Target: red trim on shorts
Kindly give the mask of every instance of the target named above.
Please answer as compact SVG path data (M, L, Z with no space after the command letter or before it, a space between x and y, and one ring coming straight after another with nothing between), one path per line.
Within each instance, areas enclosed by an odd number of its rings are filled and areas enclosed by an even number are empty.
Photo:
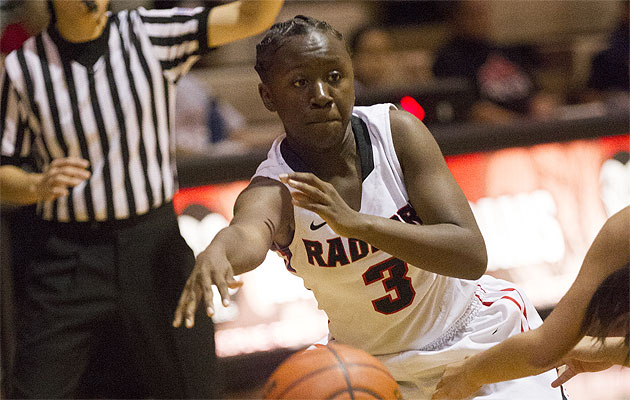
M506 295L495 301L501 300L506 299L510 300L516 304L519 309L522 313L524 317L527 322L527 330L529 330L529 323L524 298L516 288L505 288L499 290L504 292L511 291L516 292L522 301L522 305L514 298ZM483 301L479 295L475 293L475 295L480 301L484 306L488 306L492 305L496 301L491 302ZM525 332L525 328L521 320L521 332ZM477 284L480 290L481 290L485 293L487 293L481 286L480 284Z

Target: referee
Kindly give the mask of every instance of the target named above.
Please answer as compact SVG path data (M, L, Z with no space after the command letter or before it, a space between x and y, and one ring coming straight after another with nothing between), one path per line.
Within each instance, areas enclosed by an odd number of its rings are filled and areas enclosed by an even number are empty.
M215 47L262 32L274 22L283 0L237 1L211 8L109 11L109 0L78 1L48 0L52 18L48 29L8 55L0 78L0 200L4 203L37 205L36 249L26 270L17 305L17 345L11 397L28 398L105 397L202 398L219 397L212 324L208 318L198 319L209 323L194 330L174 330L169 323L195 258L180 234L171 201L177 188L173 138L175 84L200 55ZM34 159L37 166L34 173L20 168L25 159Z

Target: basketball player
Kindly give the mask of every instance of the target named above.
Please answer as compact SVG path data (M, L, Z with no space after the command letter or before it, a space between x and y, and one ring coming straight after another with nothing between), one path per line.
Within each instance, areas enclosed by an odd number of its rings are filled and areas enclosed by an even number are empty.
M216 285L225 305L230 303L228 288L238 286L234 276L257 268L271 248L286 258L286 269L302 277L306 287L312 290L329 319L330 340L360 348L380 358L398 382L404 398L430 399L445 365L487 348L516 333L536 327L542 323L531 303L513 284L483 276L488 260L484 242L465 197L453 178L432 135L417 118L388 104L354 108L353 66L342 36L327 23L299 15L291 20L274 25L258 45L256 69L260 77L259 92L266 109L278 113L287 133L277 139L247 188L237 198L233 220L198 257L175 314L174 326L193 326L197 303L204 300L208 315L212 315L212 284ZM485 399L561 399L560 391L549 387L555 374L548 374L484 388L478 394Z
M559 302L542 326L511 338L489 350L473 356L466 360L448 367L433 399L452 399L467 398L485 384L537 374L564 363L569 367L552 385L558 386L580 372L604 370L614 364L630 366L630 299L629 278L630 264L630 207L626 207L609 218L600 231L588 251L576 280L569 290ZM585 334L596 336L599 340L590 337Z

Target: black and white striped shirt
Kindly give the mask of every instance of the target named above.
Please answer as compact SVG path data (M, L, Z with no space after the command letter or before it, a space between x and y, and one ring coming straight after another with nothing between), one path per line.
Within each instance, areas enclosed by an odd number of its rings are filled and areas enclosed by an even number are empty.
M0 119L1 163L18 165L25 158L34 159L42 172L53 159L71 156L89 159L91 175L90 179L73 188L68 196L38 204L38 212L44 219L54 221L101 221L123 219L143 214L171 200L177 188L174 153L175 139L171 134L174 123L175 81L188 71L198 56L208 50L208 9L147 10L139 9L111 14L103 35L101 52L90 63L69 55L66 47L71 46L51 30L29 39L22 47L7 56L0 81Z

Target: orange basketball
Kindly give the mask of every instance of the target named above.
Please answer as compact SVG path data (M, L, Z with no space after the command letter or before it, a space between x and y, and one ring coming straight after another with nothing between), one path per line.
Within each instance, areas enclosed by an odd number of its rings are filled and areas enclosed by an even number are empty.
M281 363L268 380L263 391L263 398L268 399L354 399L358 400L367 399L402 399L397 383L383 364L374 357L366 352L347 345L337 344L328 344L327 346L319 345L315 349L302 351L294 354Z

